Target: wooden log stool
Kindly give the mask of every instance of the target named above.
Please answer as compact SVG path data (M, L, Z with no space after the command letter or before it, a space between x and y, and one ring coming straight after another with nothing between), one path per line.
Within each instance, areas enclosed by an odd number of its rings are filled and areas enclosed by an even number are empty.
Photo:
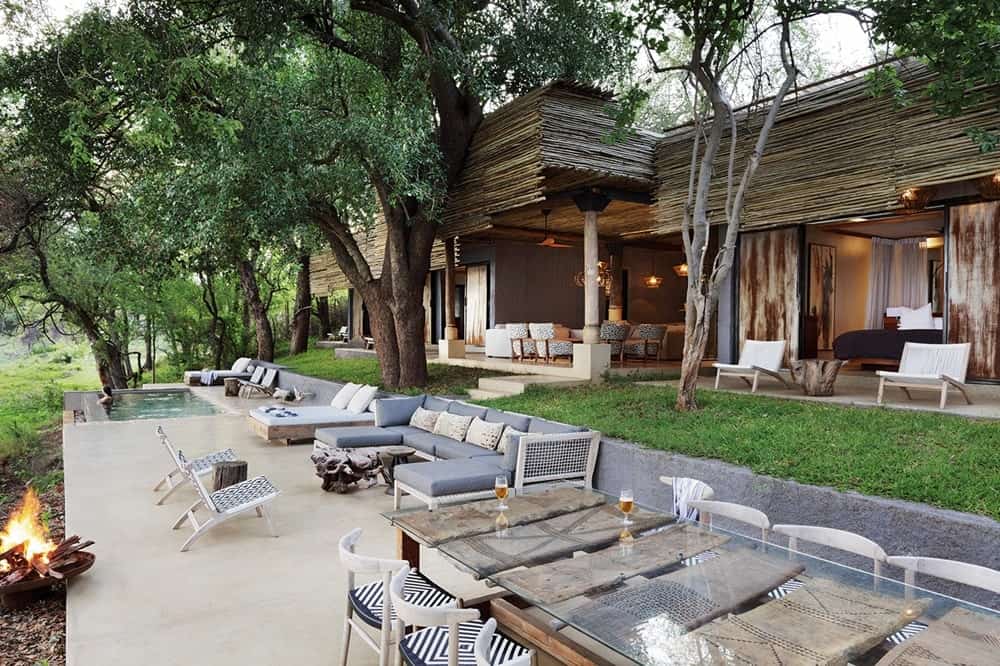
M235 377L228 377L224 379L224 395L228 397L237 397L239 394L241 384L240 383L240 379Z
M794 361L790 364L790 369L793 380L801 386L805 395L814 396L834 396L834 384L840 369L845 362L840 360L805 359Z
M244 460L218 462L214 466L214 489L216 491L243 481L247 480L248 476L248 463Z

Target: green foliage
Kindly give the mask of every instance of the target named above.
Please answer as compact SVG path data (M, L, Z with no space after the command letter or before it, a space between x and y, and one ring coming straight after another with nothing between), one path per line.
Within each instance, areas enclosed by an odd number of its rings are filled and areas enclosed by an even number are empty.
M622 383L605 385L556 390L537 388L519 396L489 401L489 405L585 426L649 447L699 457L716 459L748 467L757 473L875 495L905 499L1000 518L1000 460L996 455L996 423L934 413L858 408L703 390L700 396L701 411L682 413L670 409L677 393L673 388Z

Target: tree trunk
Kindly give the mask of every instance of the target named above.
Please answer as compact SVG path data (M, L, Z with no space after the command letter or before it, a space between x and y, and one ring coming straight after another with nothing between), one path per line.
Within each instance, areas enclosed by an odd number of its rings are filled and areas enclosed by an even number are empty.
M313 309L319 321L319 336L321 340L326 340L332 332L329 299L327 296L316 297Z
M150 371L153 369L153 360L154 356L153 352L154 340L152 318L147 315L145 318L145 330L144 334L145 342L145 348L146 358L143 366L143 370Z
M256 359L269 362L274 361L274 338L273 331L266 307L261 297L258 283L254 271L254 266L250 260L244 259L238 263L238 268L241 287L251 316L256 327L257 351Z
M91 339L91 347L95 360L97 370L102 386L106 385L116 389L128 389L128 379L125 372L122 352L118 346L106 340L95 338L88 334Z
M418 387L427 385L428 377L425 342L425 311L423 305L423 289L421 288L412 293L403 294L404 301L399 303L400 295L397 295L397 305L395 322L396 334L399 346L399 387Z
M393 315L388 303L389 299L384 297L381 292L380 286L376 283L368 286L361 292L368 311L372 335L376 342L375 349L380 368L383 388L394 389L400 387L400 352Z
M684 347L681 369L681 373L675 407L679 411L689 411L698 409L696 391L701 367L710 334L712 299L700 293L695 289L690 289L686 306L686 321Z
M310 274L310 263L308 253L299 256L299 268L297 277L295 307L289 353L293 355L305 352L308 348L309 330L311 322L311 297Z

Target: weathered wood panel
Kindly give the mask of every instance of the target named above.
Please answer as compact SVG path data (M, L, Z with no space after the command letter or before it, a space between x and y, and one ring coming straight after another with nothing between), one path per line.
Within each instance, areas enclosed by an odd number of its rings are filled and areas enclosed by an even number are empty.
M798 357L800 306L800 253L802 227L787 227L780 229L741 234L739 262L739 338L741 349L746 339L763 340L786 340L786 363Z
M968 377L996 379L1000 377L1000 201L952 207L950 213L948 264L949 342L971 342L971 352L968 373Z
M487 327L488 289L488 265L473 265L467 267L465 297L466 295L466 306L464 315L465 329L465 340L467 344L483 346L485 342L485 332Z

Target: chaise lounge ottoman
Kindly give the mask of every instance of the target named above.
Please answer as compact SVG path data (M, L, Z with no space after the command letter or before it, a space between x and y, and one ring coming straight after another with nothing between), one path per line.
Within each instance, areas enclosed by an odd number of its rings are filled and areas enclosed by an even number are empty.
M354 427L337 427L317 429L314 434L314 452L327 451L334 449L346 449L394 446L402 444L402 435L397 432L373 426L356 426Z
M472 498L481 498L484 494L492 491L497 476L507 476L510 483L511 472L503 466L503 457L498 455L484 457L457 459L405 464L395 467L396 508L403 488L410 494L418 497L432 508L440 501L454 502L463 500L467 494Z

